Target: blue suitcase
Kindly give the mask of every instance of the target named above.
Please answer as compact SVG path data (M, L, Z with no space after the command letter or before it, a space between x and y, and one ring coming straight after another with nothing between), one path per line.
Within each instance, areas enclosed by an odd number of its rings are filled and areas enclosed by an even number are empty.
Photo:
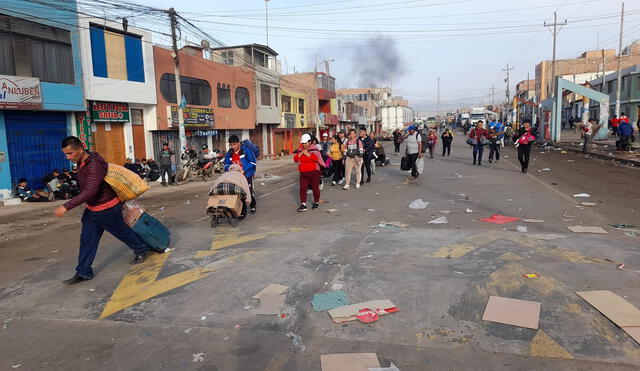
M170 242L170 231L157 219L145 212L144 212L132 227L134 231L149 247L153 247L163 249L168 247Z

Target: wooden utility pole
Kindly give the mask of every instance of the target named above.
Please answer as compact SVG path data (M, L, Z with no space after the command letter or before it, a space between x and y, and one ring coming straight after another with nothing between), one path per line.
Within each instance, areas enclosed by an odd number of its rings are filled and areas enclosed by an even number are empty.
M176 33L177 27L177 14L174 8L169 8L168 13L171 23L171 28L173 52L175 80L176 94L176 102L178 106L177 112L178 116L178 124L180 144L180 154L182 155L186 151L187 145L186 135L184 121L182 102L181 81L179 67L179 53L177 43L177 37Z
M544 23L544 27L553 28L552 32L553 38L553 45L552 68L552 73L551 80L552 78L551 90L551 94L546 94L552 96L555 92L555 72L556 50L556 42L557 36L560 30L556 26L562 26L567 25L567 20L561 23L557 23L557 15L554 11L554 20L553 24Z
M616 96L616 100L615 113L618 118L620 115L620 100L622 79L621 72L622 47L623 43L623 33L624 11L624 1L622 5L620 25L619 44L618 56L617 63L617 79Z
M506 113L508 110L509 103L510 97L510 86L509 88L510 80L510 71L514 69L513 67L509 67L509 66L508 62L505 68L501 70L506 72L506 79L504 80L506 83L506 102L504 112ZM507 122L509 117L505 115L505 122Z

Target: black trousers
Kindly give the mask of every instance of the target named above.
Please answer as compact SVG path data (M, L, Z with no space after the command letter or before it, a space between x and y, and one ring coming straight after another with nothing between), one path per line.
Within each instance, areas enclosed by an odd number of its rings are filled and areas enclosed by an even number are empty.
M500 159L500 154L501 146L499 142L497 143L493 143L489 145L490 149L489 158L489 160L493 160L495 153L495 159L498 160Z
M343 171L344 167L343 160L341 159L339 160L332 160L331 165L332 168L334 172L332 180L337 183L338 182L343 178Z
M160 175L162 184L167 184L167 182L165 179L165 175L167 176L168 182L170 185L173 181L171 175L171 165L164 165L160 166Z
M450 155L451 147L451 142L443 141L442 144L443 144L442 155L444 156L445 154Z
M402 143L394 142L395 153L398 154L400 151L400 144Z
M361 167L362 179L363 182L364 180L364 175L366 169L367 176L369 180L371 177L371 159L373 158L365 153L363 157L363 163Z
M251 178L247 178L247 179L251 193L252 200L250 204L251 209L256 207L256 197L254 185L254 179L252 176Z
M416 164L418 157L418 153L414 153L416 154L408 154L411 165L411 175L414 177L418 177L419 175Z
M528 169L530 156L531 146L531 144L520 144L518 147L518 159L521 165L522 169L523 170Z

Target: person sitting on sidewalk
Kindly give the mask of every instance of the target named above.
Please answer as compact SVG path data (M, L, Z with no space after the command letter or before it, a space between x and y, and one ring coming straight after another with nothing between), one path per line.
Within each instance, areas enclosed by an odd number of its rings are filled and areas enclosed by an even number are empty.
M630 150L631 139L633 135L634 131L633 127L628 120L624 121L624 120L620 122L618 128L618 132L620 139L616 142L616 146L618 151L626 151ZM624 118L624 113L623 116Z
M48 197L44 197L37 194L33 192L30 186L28 186L27 178L20 178L18 184L16 188L16 193L20 198L24 202L48 202L53 201L54 197L53 193L49 193Z
M137 165L133 162L133 159L129 158L127 158L125 163L123 166L127 169L139 175L139 169Z

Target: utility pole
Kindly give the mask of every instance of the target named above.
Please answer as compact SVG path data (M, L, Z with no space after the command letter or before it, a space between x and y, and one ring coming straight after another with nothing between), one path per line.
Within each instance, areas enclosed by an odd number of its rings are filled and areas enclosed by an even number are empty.
M437 104L436 117L439 117L440 111L440 77L437 77Z
M491 100L492 110L495 104L494 100L495 90L495 86L496 85L492 84L491 91L491 98L492 96Z
M506 72L506 79L504 80L506 83L506 102L504 112L506 113L508 109L509 102L510 96L510 90L509 86L510 82L510 71L514 69L513 67L509 67L509 66L508 62L505 68L501 70ZM505 113L505 122L507 118L506 114Z
M602 83L600 87L600 90L601 94L604 90L605 78L606 73L605 60L605 54L604 49L601 50L602 60Z
M265 0L265 11L266 29L266 44L268 47L269 43L269 37L268 18L268 4L269 0Z
M621 74L622 44L623 46L623 33L624 11L624 1L622 5L620 26L619 47L618 53L617 68L617 79L616 96L616 100L615 113L619 118L620 114L620 100L622 79Z
M567 20L561 23L557 23L557 15L554 11L554 20L553 24L548 24L544 21L544 27L549 27L549 28L553 27L552 36L553 34L553 46L552 69L552 74L551 95L553 95L555 91L555 72L556 50L556 39L560 29L557 28L557 26L562 26L567 25ZM549 95L551 94L546 94Z
M176 33L177 27L177 14L174 8L169 8L168 13L171 23L171 28L173 52L176 94L176 101L178 105L178 111L177 109L180 146L180 154L182 155L186 151L187 143L186 136L182 103L181 81L179 67L179 53L177 43L177 37Z

